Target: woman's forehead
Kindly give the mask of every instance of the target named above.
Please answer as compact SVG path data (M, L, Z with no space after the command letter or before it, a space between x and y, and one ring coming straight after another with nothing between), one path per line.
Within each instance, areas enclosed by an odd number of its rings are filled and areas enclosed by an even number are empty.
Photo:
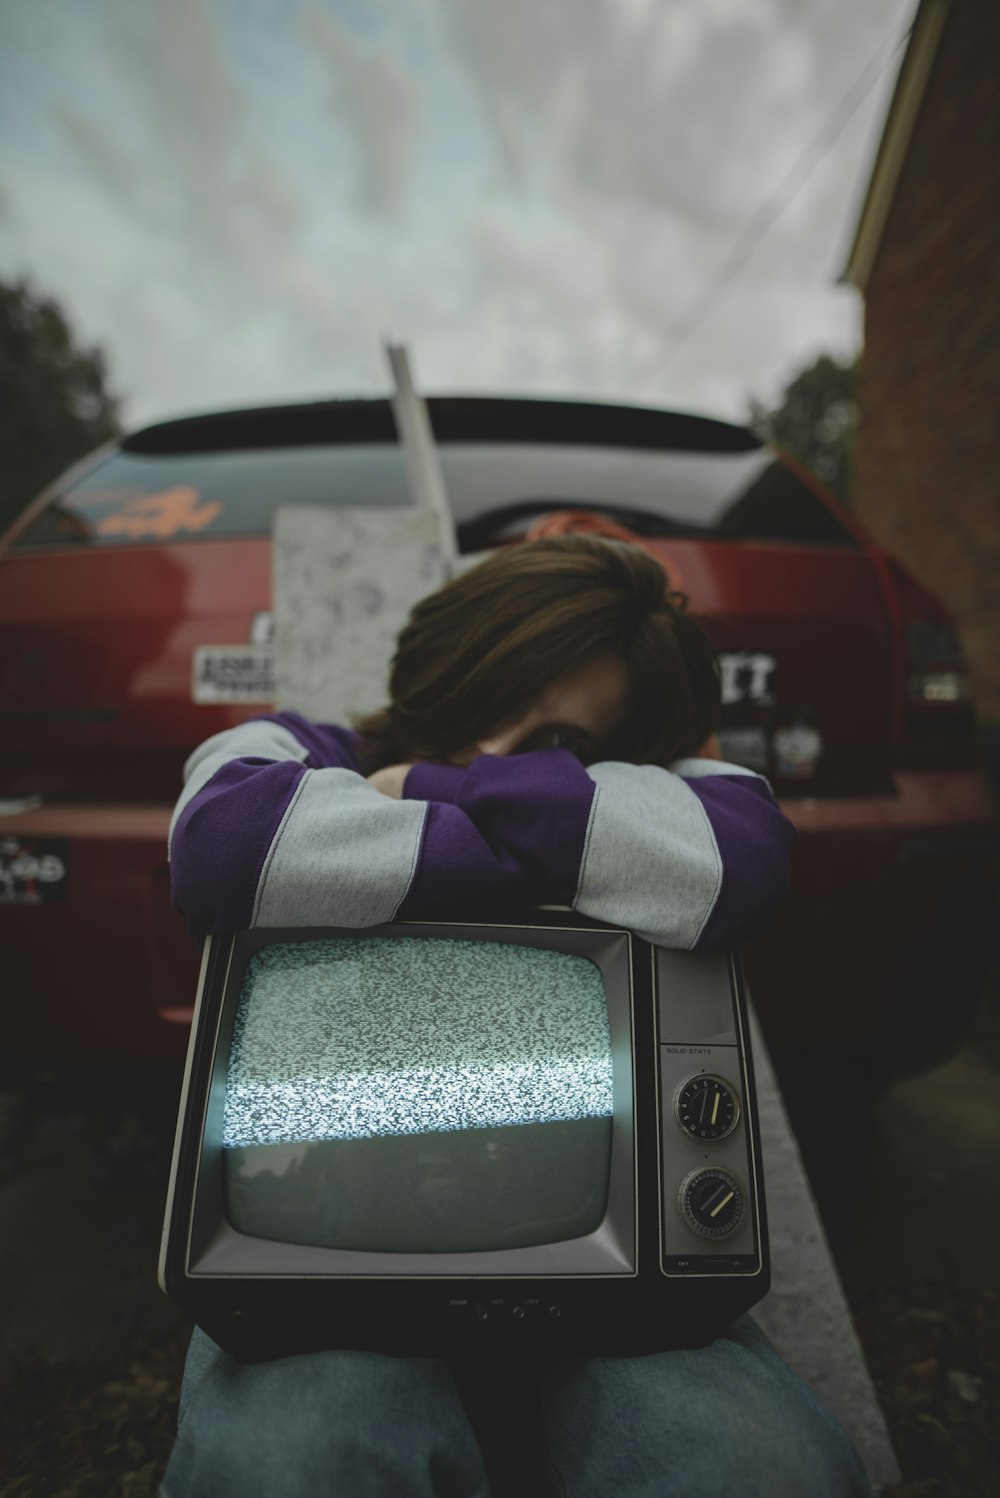
M610 733L616 728L628 713L630 705L630 685L626 665L620 657L608 650L558 675L534 696L530 705L532 710L556 721L573 721L592 729Z

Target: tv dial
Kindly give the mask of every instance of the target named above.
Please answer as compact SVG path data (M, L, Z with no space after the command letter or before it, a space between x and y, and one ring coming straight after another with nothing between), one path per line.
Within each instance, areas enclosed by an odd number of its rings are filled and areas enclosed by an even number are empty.
M730 1135L739 1121L740 1107L738 1095L730 1083L718 1075L701 1073L682 1083L674 1096L674 1113L679 1126L689 1137L708 1142L718 1141Z
M720 1167L707 1166L693 1170L683 1180L678 1195L678 1205L689 1227L702 1236L709 1238L721 1238L733 1232L741 1222L745 1208L745 1192L742 1184L733 1173Z

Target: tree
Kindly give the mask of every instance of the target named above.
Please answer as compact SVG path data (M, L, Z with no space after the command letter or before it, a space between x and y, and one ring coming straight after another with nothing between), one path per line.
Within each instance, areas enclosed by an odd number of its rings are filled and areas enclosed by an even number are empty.
M762 438L784 448L816 474L844 503L851 504L853 442L857 424L856 380L857 360L840 361L828 355L823 355L794 378L786 388L780 405L770 411L752 399L750 405L750 424Z
M119 401L107 391L105 358L101 350L78 347L62 310L56 301L39 295L24 279L12 283L0 282L0 531L5 527L38 492L72 462L119 433Z

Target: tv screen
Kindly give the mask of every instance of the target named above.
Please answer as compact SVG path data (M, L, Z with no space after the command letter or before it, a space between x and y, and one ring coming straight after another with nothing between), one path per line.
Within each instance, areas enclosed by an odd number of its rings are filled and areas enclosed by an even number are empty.
M536 947L457 939L339 937L277 944L259 949L247 964L236 1010L225 1090L222 1143L226 1214L232 1226L245 1235L291 1243L391 1254L479 1252L536 1246L591 1234L607 1212L614 1104L612 1049L604 982L599 968L586 957Z

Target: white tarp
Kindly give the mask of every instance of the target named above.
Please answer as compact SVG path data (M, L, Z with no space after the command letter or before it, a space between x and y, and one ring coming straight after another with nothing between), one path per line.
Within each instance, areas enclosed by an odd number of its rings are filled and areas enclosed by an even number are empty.
M330 508L280 506L275 515L272 564L276 646L275 681L277 709L296 709L317 721L349 723L354 716L382 706L387 700L387 676L397 637L414 603L437 589L452 573L456 557L454 530L425 404L416 393L405 347L387 344L385 352L395 386L393 409L403 448L413 505L375 509L341 504Z
M273 541L274 604L276 643L275 681L277 709L295 709L318 721L348 723L353 716L380 707L387 701L387 676L396 638L414 603L440 586L448 577L437 516L413 507L366 509L343 506L325 509L290 505L277 509Z

